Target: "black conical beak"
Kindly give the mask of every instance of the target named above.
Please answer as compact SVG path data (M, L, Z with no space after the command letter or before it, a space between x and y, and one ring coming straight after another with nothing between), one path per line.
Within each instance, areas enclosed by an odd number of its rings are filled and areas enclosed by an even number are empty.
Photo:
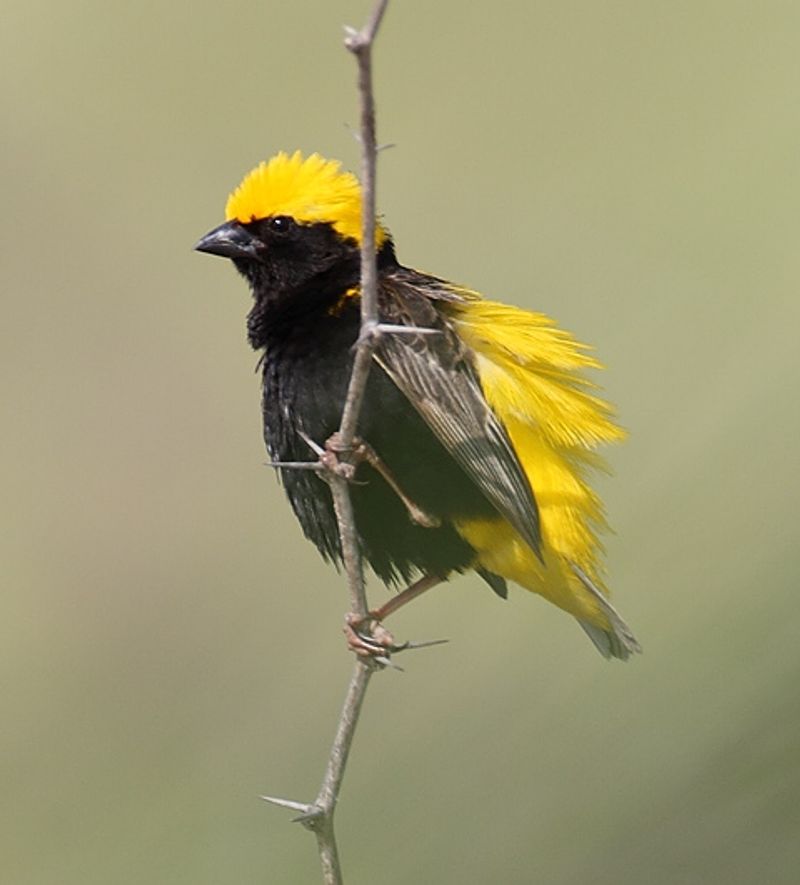
M256 258L258 254L258 240L246 227L239 222L234 220L219 226L202 237L194 247L194 250L233 259Z

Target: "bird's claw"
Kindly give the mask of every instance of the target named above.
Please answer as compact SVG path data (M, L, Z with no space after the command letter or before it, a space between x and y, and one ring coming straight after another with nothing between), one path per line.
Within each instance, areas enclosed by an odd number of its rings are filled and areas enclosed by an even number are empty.
M346 615L343 629L349 649L360 657L370 660L382 667L390 667L401 670L391 659L392 655L408 650L423 648L446 643L448 639L442 639L423 641L407 641L399 644L395 642L393 635L371 612L365 618L351 612Z
M349 462L340 456L352 451L352 447L343 447L339 433L335 432L326 442L324 451L319 454L319 461L322 466L333 474L341 477L349 482L353 481L357 465Z
M381 656L388 657L398 649L391 632L369 614L365 618L352 612L346 615L343 630L349 648L360 657L376 659Z

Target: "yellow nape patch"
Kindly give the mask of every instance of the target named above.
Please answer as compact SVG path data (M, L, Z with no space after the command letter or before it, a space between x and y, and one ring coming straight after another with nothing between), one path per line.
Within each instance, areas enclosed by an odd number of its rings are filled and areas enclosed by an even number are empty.
M247 175L228 198L225 213L227 221L237 220L246 223L277 215L290 216L300 223L329 223L343 236L361 243L361 189L357 178L351 173L342 171L338 161L326 159L315 153L306 158L298 150L290 156L282 151L268 161L262 162ZM376 247L380 247L389 235L380 224L376 224L375 233Z

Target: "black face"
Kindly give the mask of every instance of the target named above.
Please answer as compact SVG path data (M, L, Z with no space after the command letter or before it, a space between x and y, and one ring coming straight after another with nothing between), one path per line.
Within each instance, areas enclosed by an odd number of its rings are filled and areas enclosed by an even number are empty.
M201 251L230 258L249 283L257 302L274 307L313 291L316 299L328 293L332 299L359 280L359 250L354 240L343 238L328 223L300 224L289 216L279 215L245 224L235 221L224 224L203 237L195 248Z

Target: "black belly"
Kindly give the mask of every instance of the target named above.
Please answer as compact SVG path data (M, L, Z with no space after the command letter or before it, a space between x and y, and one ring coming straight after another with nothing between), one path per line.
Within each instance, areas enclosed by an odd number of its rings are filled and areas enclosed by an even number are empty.
M406 494L421 508L442 521L440 528L424 528L412 522L402 502L379 474L367 464L359 465L351 493L363 553L375 573L387 583L407 581L419 572L443 575L471 567L476 553L455 531L448 519L494 514L493 508L431 432L411 404L377 364L372 365L359 424L359 436L375 450ZM326 319L322 327L287 336L267 349L264 364L264 427L266 444L273 460L313 460L313 454L298 432L299 427L320 446L338 429L352 364L352 345L356 338L357 316ZM326 558L340 560L338 531L328 485L311 471L281 470L281 479L304 532Z

